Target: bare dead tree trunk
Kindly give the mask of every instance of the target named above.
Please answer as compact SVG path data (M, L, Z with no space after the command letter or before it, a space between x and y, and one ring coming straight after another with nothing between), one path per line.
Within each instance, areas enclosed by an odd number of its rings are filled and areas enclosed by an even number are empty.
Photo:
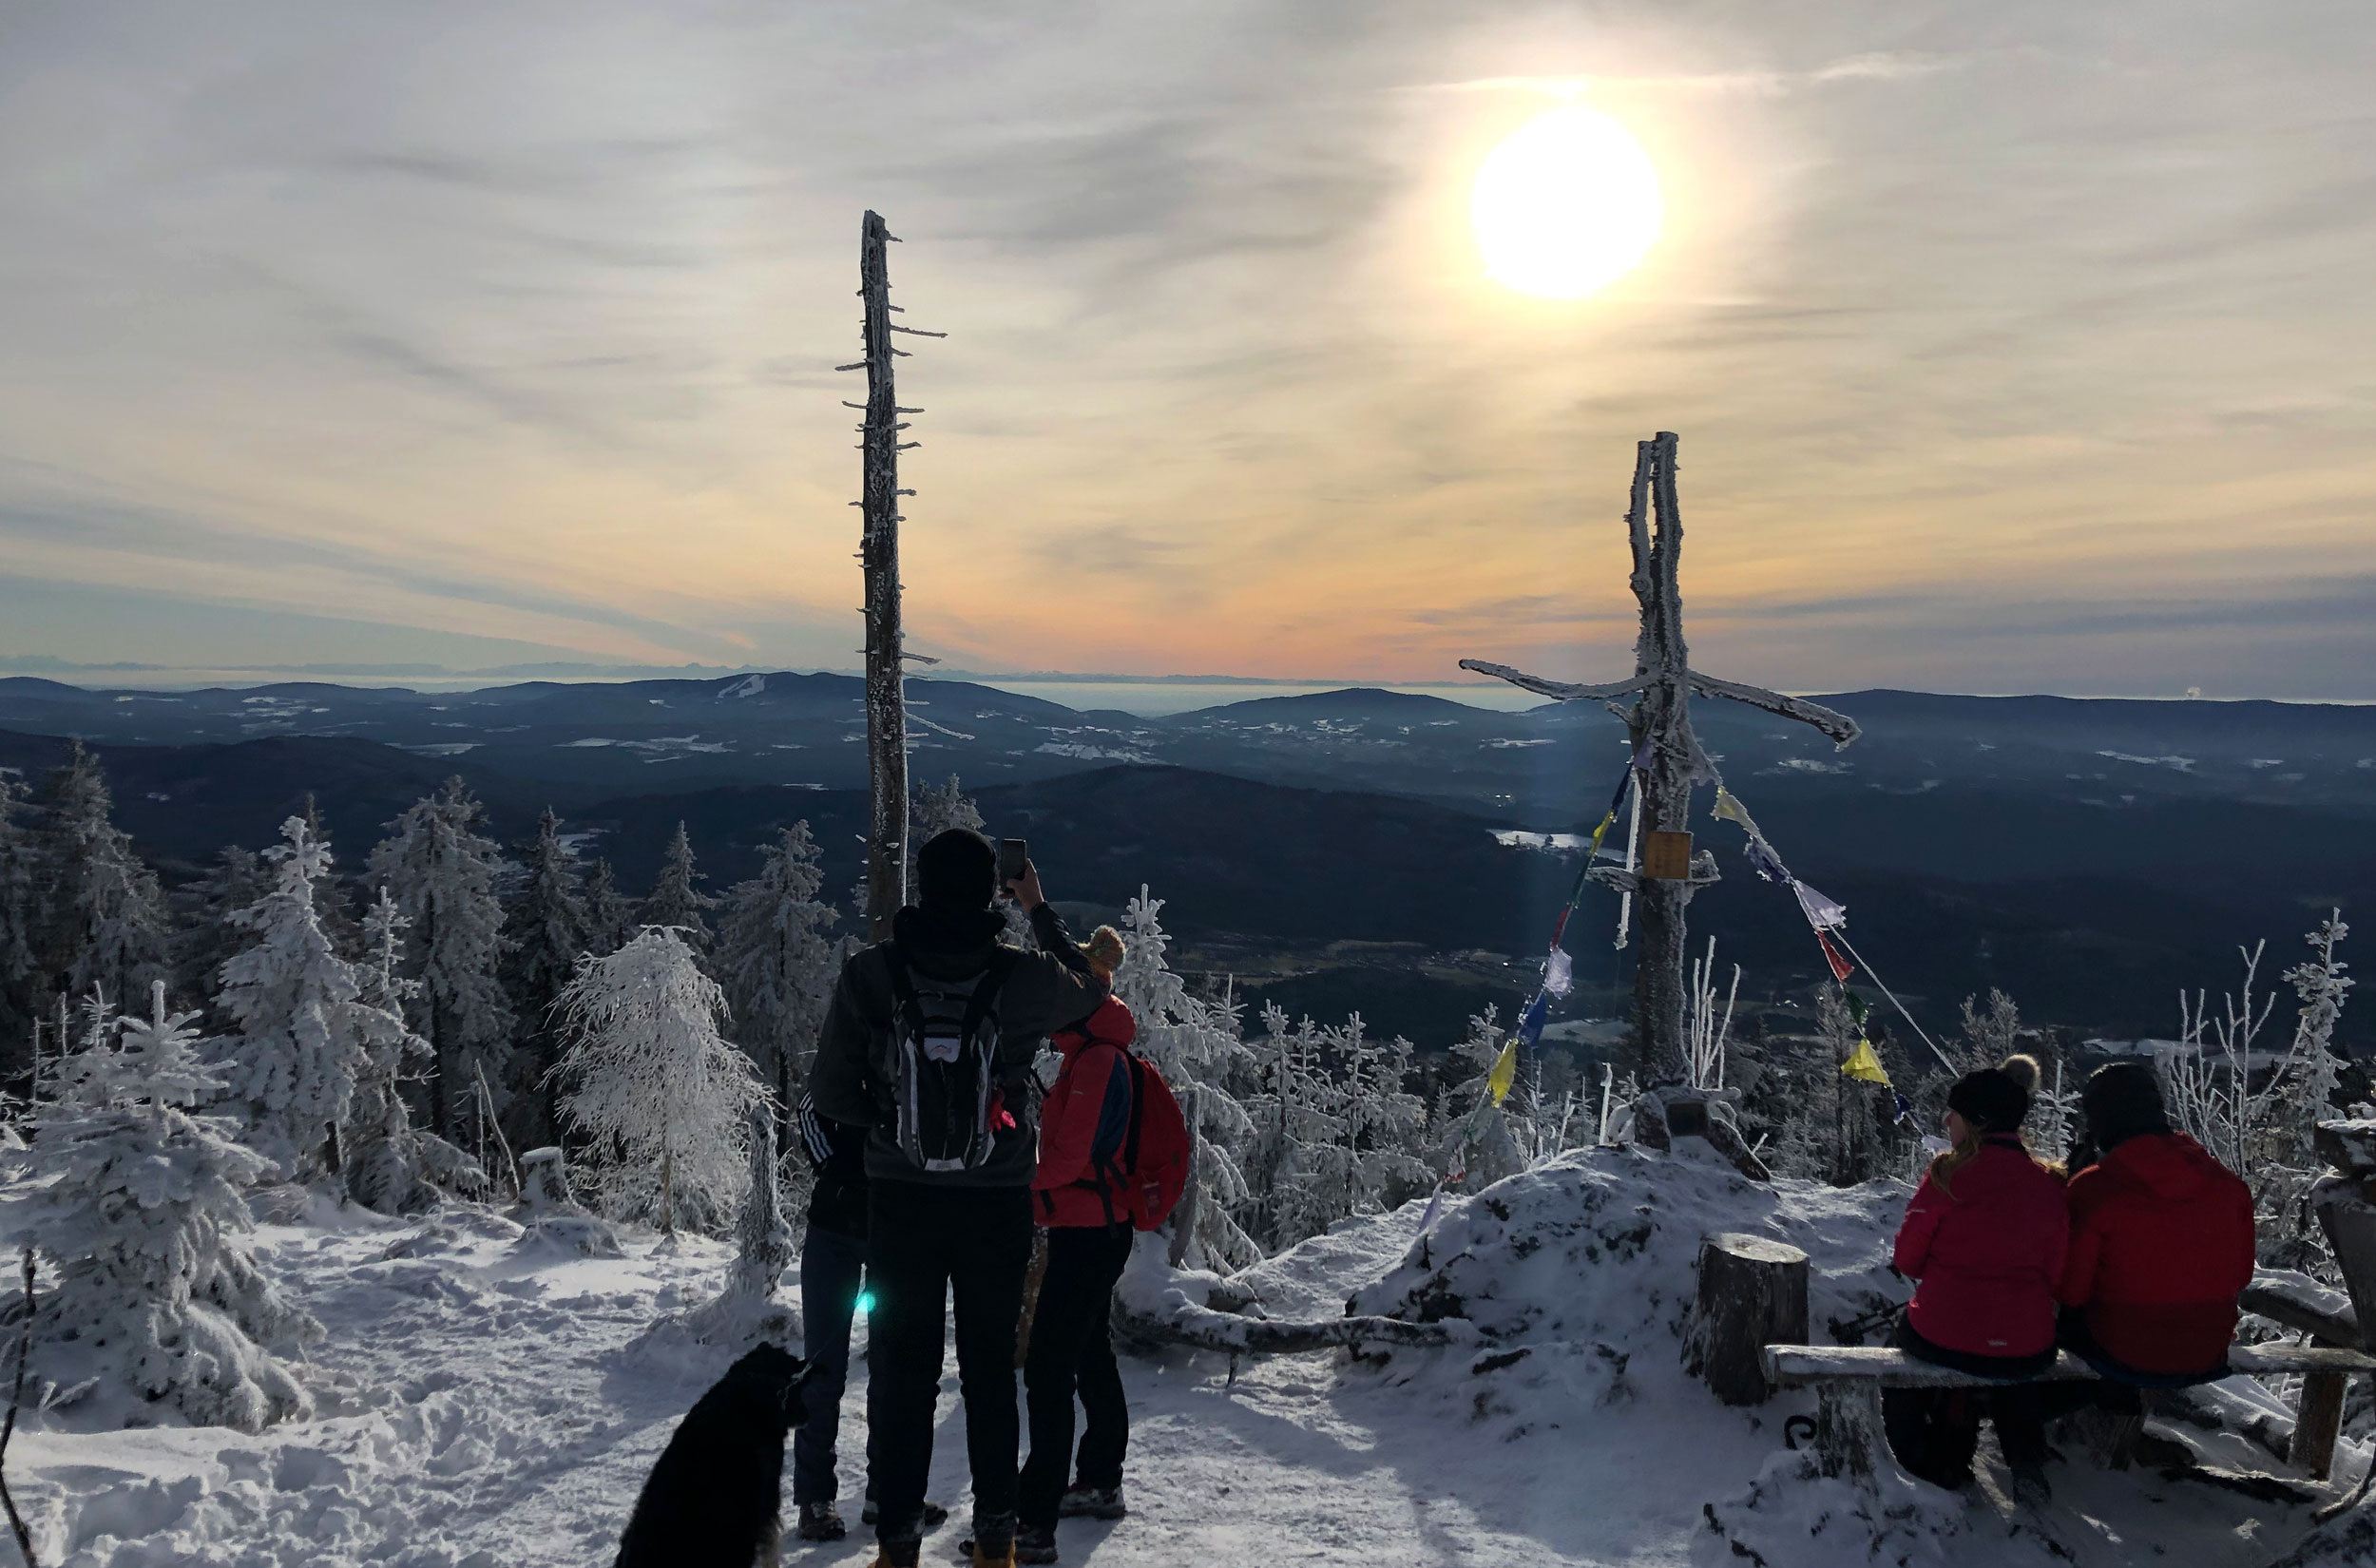
M905 901L909 815L898 531L898 409L895 395L886 247L891 239L883 218L869 210L862 222L861 274L868 394L863 426L862 558L865 583L866 684L871 805L867 858L869 936L873 942L889 939L892 917Z

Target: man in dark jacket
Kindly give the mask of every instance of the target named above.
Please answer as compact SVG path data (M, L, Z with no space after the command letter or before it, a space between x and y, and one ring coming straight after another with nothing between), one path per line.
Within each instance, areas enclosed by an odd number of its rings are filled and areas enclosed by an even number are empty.
M870 1459L883 1563L898 1568L917 1562L944 1337L946 1294L954 1290L957 1348L974 1496L975 1562L1006 1566L1013 1561L1019 1434L1012 1355L1033 1232L1029 1189L1037 1158L1030 1066L1042 1039L1083 1021L1107 996L1103 983L1047 955L1071 945L1031 869L1008 889L1029 913L1043 952L1023 953L999 943L995 850L981 834L955 829L931 839L917 855L917 902L895 916L892 940L860 950L844 965L820 1038L811 1086L822 1116L868 1129L863 1159L869 1193L867 1270L875 1300L870 1314ZM996 1103L987 1158L956 1169L926 1169L901 1148L897 1013L921 984L958 986L995 980Z
M2142 1063L2121 1061L2098 1070L2082 1090L2081 1108L2097 1159L2075 1174L2068 1188L2072 1233L2057 1297L2077 1321L2066 1323L2065 1343L2100 1365L2155 1380L2220 1375L2237 1319L2237 1296L2251 1278L2255 1252L2254 1209L2248 1186L2191 1138L2171 1130L2154 1071Z

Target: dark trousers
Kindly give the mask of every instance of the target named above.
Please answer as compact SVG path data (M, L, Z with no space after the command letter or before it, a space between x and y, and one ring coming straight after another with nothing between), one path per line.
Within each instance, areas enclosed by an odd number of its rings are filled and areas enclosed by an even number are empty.
M994 1540L1013 1528L1019 1428L1012 1357L1033 1231L1026 1188L963 1188L879 1178L871 1183L868 1272L875 1300L870 1314L869 1475L878 1507L877 1539L888 1543L920 1539L946 1327L945 1301L954 1291L956 1345L978 1537Z
M803 1354L814 1369L802 1389L803 1422L793 1439L795 1504L834 1501L837 1498L836 1440L840 1407L846 1387L852 1327L856 1299L861 1291L867 1246L865 1239L821 1230L813 1223L808 1229L799 1258L799 1284L804 1329Z
M1994 1388L1885 1388L1882 1392L1885 1435L1903 1468L1918 1478L1952 1489L1969 1480L1983 1415L1993 1424L2007 1465L2018 1469L2042 1464L2046 1456L2042 1385L2016 1383ZM2053 1357L1990 1358L1945 1350L1929 1343L1902 1319L1888 1343L1917 1358L1981 1375L2026 1376L2052 1365Z
M1110 1337L1111 1296L1133 1247L1130 1225L1097 1228L1063 1227L1049 1230L1047 1262L1033 1322L1025 1372L1032 1447L1020 1475L1017 1512L1022 1525L1053 1529L1074 1459L1074 1399L1077 1392L1086 1419L1079 1447L1077 1477L1081 1485L1107 1490L1121 1484L1129 1431L1126 1401Z

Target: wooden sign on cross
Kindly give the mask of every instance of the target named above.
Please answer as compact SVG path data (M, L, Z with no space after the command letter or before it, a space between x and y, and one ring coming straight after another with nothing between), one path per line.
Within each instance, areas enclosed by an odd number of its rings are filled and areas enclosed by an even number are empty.
M1626 724L1633 749L1640 823L1647 835L1680 834L1687 862L1677 878L1672 867L1596 868L1593 874L1630 892L1638 910L1640 942L1634 990L1638 1069L1644 1086L1681 1082L1686 1077L1687 1002L1685 906L1696 888L1718 880L1712 854L1687 851L1692 787L1716 777L1692 729L1689 707L1692 694L1741 702L1812 727L1844 747L1860 734L1855 721L1827 707L1766 689L1711 677L1690 668L1680 609L1678 569L1682 532L1675 488L1677 434L1663 431L1638 444L1626 520L1633 564L1630 584L1641 609L1636 672L1630 679L1596 685L1548 680L1498 663L1464 659L1459 665L1559 700L1599 700Z

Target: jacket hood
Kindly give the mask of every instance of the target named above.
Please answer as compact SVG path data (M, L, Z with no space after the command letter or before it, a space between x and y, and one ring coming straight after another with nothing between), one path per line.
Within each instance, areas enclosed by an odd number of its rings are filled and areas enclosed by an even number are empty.
M2107 1170L2134 1179L2164 1198L2183 1198L2197 1195L2229 1173L2192 1138L2175 1133L2132 1137L2102 1157L2100 1163Z
M1050 1042L1067 1059L1093 1043L1127 1047L1136 1038L1136 1021L1131 1009L1118 998L1108 996L1090 1016L1073 1028L1058 1031L1050 1037Z

